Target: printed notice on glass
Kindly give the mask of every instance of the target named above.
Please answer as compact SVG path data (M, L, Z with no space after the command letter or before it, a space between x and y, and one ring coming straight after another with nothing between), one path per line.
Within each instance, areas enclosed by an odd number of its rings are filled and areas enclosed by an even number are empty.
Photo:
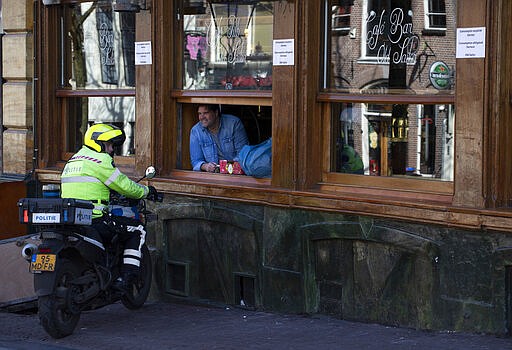
M485 58L485 35L486 27L475 27L473 28L457 28L457 35L456 58Z
M135 42L135 65L151 65L152 63L152 50L151 41L145 41L143 42Z
M278 40L273 40L273 66L286 65L294 65L294 39L280 39Z

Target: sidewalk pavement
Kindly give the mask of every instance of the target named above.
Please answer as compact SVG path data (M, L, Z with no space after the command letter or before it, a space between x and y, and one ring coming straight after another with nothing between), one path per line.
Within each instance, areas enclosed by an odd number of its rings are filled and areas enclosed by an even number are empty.
M119 303L97 310L84 312L73 335L57 340L48 336L43 330L35 313L19 314L0 312L0 349L60 350L73 349L115 350L120 349L289 349L297 350L306 349L330 350L328 349L371 349L388 350L413 349L417 350L430 349L442 350L453 349L490 349L495 350L512 349L512 338L502 338L494 336L448 332L427 332L403 328L388 327L380 325L349 322L325 316L285 315L237 308L209 306L179 303L150 302L139 310L129 311Z

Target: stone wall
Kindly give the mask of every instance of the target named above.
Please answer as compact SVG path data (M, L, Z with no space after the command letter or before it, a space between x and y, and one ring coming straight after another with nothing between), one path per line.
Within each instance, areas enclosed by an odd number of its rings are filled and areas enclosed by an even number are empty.
M474 232L373 218L302 210L256 206L232 202L173 196L157 208L158 220L150 226L150 231L157 234L149 241L157 250L156 275L163 297L179 297L279 312L326 314L344 319L423 329L480 332L504 334L510 330L510 279L512 260L512 236L495 232Z
M33 54L33 1L19 0L3 0L2 5L2 17L4 34L2 38L2 74L4 81L2 87L2 122L3 126L2 141L2 155L0 159L0 173L24 175L32 168L33 144L33 133L32 126L33 122L32 101L33 75L34 65Z

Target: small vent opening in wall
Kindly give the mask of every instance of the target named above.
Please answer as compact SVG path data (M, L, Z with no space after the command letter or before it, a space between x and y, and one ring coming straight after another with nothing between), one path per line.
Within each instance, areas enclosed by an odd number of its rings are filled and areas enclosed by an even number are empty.
M253 309L256 305L255 290L255 277L254 275L239 273L235 273L234 276L235 279L234 284L235 291L234 292L235 300L235 304L241 307Z
M184 296L189 296L189 264L184 262L169 261L167 265L167 292L173 294Z

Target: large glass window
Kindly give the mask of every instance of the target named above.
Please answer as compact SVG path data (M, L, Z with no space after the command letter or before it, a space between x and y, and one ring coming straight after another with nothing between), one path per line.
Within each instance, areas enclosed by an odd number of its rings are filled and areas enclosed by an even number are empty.
M117 151L118 155L134 155L133 129L135 124L135 59L134 55L135 35L135 12L113 12L111 0L100 1L79 1L62 5L60 9L60 74L58 96L63 99L66 112L67 142L65 147L67 152L75 152L81 145L87 126L97 122L106 122L115 124L124 129L127 134L127 140L125 147Z
M451 105L387 104L355 103L337 103L332 105L331 115L332 133L332 147L330 171L334 172L378 176L396 176L419 177L428 179L453 180L453 133L454 111Z
M273 3L268 1L244 1L186 0L184 9L183 28L184 62L183 89L192 90L210 89L215 90L248 89L270 90L272 86Z
M135 88L134 44L135 34L135 13L129 12L113 12L111 1L94 1L71 4L63 7L61 19L63 26L61 36L63 50L62 59L61 87L76 89L104 89Z
M70 152L75 152L82 146L83 140L83 136L88 127L95 123L109 123L123 129L126 135L126 140L121 148L115 149L115 155L120 155L127 156L135 154L135 141L134 137L135 117L135 97L127 96L112 97L107 96L103 97L70 97L65 99L68 135L66 142L66 149Z
M363 175L424 178L444 180L453 181L454 141L455 136L453 129L455 114L454 104L455 81L455 35L456 1L394 0L363 0L359 1L325 0L325 22L323 95L328 96L330 116L330 163L326 166L328 172L350 173ZM339 35L339 29L335 26L340 7L344 8L344 13L350 13L348 35ZM424 29L433 27L446 29L442 36L425 34Z
M323 85L324 89L332 89L355 93L375 93L370 87L377 81L387 81L385 85L378 85L378 93L387 92L387 89L408 90L416 94L429 94L434 93L453 94L455 83L453 79L455 67L455 0L451 0L451 6L447 6L446 21L447 33L443 36L429 36L422 34L426 19L430 18L426 11L423 0L403 0L399 1L381 0L369 0L350 2L339 0L326 0L324 80ZM338 10L343 3L344 12L350 13L350 25L348 29L349 35L337 35L340 29L334 25L338 19ZM442 61L444 65L437 63Z
M240 121L247 135L248 144L253 145L261 143L269 139L272 135L272 110L271 106L238 105L223 104L219 106L219 114L224 115L231 115L237 117ZM177 151L177 162L176 169L192 170L192 166L190 156L190 133L193 126L199 121L198 116L198 107L202 104L187 104L179 104L180 116L179 120L182 132L177 137L178 144ZM231 161L236 159L225 159ZM212 141L216 138L212 136Z

